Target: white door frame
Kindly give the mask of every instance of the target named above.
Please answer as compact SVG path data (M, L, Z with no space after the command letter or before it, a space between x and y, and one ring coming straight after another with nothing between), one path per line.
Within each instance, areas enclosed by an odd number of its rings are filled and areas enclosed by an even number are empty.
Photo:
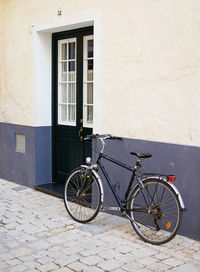
M52 33L80 28L94 25L94 61L95 59L94 68L94 119L93 132L96 133L101 131L101 100L100 87L99 87L101 80L100 68L101 64L101 54L100 49L101 43L100 34L101 30L100 23L100 12L95 10L89 13L74 14L70 16L59 17L54 20L50 20L45 22L32 23L31 30L33 36L34 46L34 52L33 56L34 70L33 82L34 86L34 95L33 93L34 101L34 126L52 126L51 97L52 99L51 85L52 77L51 73L52 67L51 68L52 45Z

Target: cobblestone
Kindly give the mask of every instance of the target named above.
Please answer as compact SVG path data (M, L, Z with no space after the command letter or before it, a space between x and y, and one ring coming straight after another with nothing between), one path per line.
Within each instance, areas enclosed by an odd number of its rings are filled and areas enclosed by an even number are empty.
M105 261L101 263L98 264L98 268L99 267L105 271L111 271L117 268L119 268L123 266L124 264L121 260L121 262L114 259L110 259L109 261Z
M98 264L99 263L103 261L102 258L101 258L97 256L91 256L87 257L80 259L81 262L89 266L93 266Z
M132 229L130 223L124 219L109 215L101 212L94 221L89 224L81 225L71 219L67 214L62 200L36 191L28 188L24 190L19 190L17 184L0 179L0 200L0 272L10 271L41 272L53 271L58 272L101 272L105 271L118 272L152 272L156 271L161 272L167 271L172 272L200 272L200 242L177 235L174 239L165 245L155 246L145 243L138 237Z

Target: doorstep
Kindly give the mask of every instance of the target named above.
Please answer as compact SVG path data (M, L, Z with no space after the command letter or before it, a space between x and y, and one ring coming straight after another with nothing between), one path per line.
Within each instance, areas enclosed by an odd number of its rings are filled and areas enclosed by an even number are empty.
M39 191L42 192L55 196L61 198L63 198L64 186L64 184L57 183L53 182L55 183L50 183L39 185L34 186L34 189Z

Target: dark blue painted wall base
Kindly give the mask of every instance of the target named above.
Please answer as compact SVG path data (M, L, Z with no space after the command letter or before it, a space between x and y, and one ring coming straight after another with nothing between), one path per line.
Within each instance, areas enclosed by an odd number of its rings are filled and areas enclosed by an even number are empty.
M12 124L0 123L0 177L33 188L37 183L37 185L49 182L52 180L51 173L52 166L51 159L51 127L34 127L24 126ZM26 149L25 153L16 152L16 133L19 134L25 135L26 141Z
M135 165L136 159L135 157L130 155L130 151L143 152L148 152L152 154L152 158L146 159L143 162L143 167L146 172L151 173L172 174L176 175L175 185L182 195L187 211L183 213L183 218L181 227L179 234L192 238L200 240L200 164L200 148L196 147L162 143L124 138L122 141L108 141L105 150L105 154L109 155L131 166ZM123 196L130 178L130 172L109 162L105 161L105 167L112 179L114 184L119 182L120 185L119 195ZM110 189L106 185L105 194L105 200L108 205L116 204L114 199L110 193ZM93 145L93 156L95 159L98 146L96 141Z
M108 141L105 150L105 154L112 156L118 160L133 166L135 163L135 158L129 154L130 151L143 152L147 152L152 153L153 157L144 161L143 165L146 172L153 172L167 174L176 174L176 180L175 184L181 193L188 211L184 212L182 225L180 230L180 234L196 239L200 240L200 158L200 148L196 147L170 144L123 138L123 141ZM10 124L0 123L0 178L6 179L32 188L35 186L52 182L52 144L51 127L32 127ZM126 189L127 183L130 177L130 173L126 170L111 164L110 162L106 162L105 166L114 183L120 183L119 195L123 195ZM16 152L16 133L25 135L26 139L26 153ZM105 201L108 205L115 206L115 201L110 193L110 190L106 185L105 190ZM93 159L96 155L97 143L93 142Z

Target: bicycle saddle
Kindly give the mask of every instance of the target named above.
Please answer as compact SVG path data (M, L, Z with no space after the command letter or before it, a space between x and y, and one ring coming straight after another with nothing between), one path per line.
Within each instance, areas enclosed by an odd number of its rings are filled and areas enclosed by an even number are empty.
M149 153L144 153L130 152L130 154L135 156L139 158L143 158L143 159L152 157L153 156Z

